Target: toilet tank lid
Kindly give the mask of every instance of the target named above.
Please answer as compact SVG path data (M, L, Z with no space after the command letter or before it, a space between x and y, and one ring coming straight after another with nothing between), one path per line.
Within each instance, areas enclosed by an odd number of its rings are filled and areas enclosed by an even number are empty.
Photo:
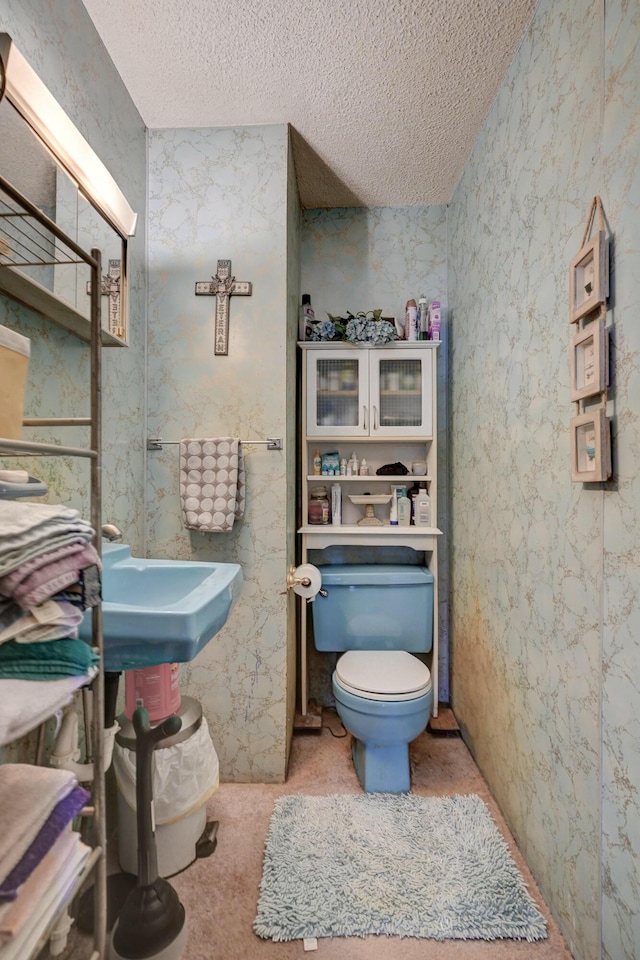
M337 564L335 565L322 565L318 567L321 573L323 585L355 585L424 584L433 583L433 575L426 567L414 565L390 564Z

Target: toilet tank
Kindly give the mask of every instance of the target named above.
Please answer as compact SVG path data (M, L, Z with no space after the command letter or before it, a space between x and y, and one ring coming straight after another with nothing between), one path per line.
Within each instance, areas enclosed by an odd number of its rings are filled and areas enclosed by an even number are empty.
M312 605L314 641L317 649L329 651L363 650L405 650L411 652L426 652L431 650L433 637L433 576L427 568L420 566L389 564L358 564L354 565L319 565L323 585L329 595L325 598L318 595Z

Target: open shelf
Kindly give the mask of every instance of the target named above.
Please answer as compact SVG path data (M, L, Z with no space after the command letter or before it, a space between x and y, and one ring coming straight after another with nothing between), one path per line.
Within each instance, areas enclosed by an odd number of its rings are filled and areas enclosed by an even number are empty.
M0 176L0 292L27 307L87 343L91 342L91 319L62 297L26 271L35 270L52 277L54 270L80 267L91 268L95 260L70 238L48 217L10 184ZM103 346L126 347L128 343L102 328L101 341Z
M34 310L59 327L90 344L90 417L47 417L24 421L24 426L91 426L87 447L79 447L0 437L0 456L69 456L89 459L90 523L97 535L95 545L99 556L102 494L101 451L101 382L102 360L101 346L127 346L124 342L101 328L100 317L101 254L99 249L85 251L34 205L0 176L0 292ZM106 835L104 758L104 686L102 618L98 602L92 618L92 645L100 660L97 675L86 681L93 686L93 721L91 735L91 751L93 760L92 803L84 812L92 821L91 842L92 850L86 863L78 867L67 890L53 900L39 917L34 903L34 937L20 954L20 960L34 960L54 929L57 919L90 876L94 878L94 934L89 960L103 960L105 953L107 907L106 896ZM41 282L53 280L53 270L59 266L70 269L69 289L88 290L90 316L86 317ZM86 277L81 288L76 267L86 267Z
M409 474L396 476L388 475L361 475L355 476L331 475L307 475L305 480L316 482L325 483L329 481L343 483L353 483L358 482L363 483L390 483L394 485L406 484L408 485L413 482L431 482L431 475L419 475Z
M91 321L60 297L34 279L28 276L15 267L0 264L0 292L6 295L44 317L67 332L72 334L88 344L91 340ZM101 335L102 345L106 347L127 347L126 343L102 328Z

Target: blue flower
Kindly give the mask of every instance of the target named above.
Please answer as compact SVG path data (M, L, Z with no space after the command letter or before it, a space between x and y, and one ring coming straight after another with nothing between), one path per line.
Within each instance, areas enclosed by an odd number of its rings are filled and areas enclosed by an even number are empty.
M336 328L334 324L331 320L324 320L319 323L314 325L313 330L312 328L310 339L314 341L322 341L334 339L336 335Z
M345 333L345 339L353 343L358 342L369 342L375 344L383 344L397 339L395 328L390 322L376 320L362 316L356 316L347 322Z

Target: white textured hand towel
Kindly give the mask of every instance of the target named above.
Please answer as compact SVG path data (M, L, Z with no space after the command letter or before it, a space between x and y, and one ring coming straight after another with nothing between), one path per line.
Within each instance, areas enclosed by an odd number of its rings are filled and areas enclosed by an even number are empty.
M219 438L185 439L180 442L180 493L185 527L202 532L231 532L235 520L243 517L245 505L245 471L240 441L236 438L223 437Z

